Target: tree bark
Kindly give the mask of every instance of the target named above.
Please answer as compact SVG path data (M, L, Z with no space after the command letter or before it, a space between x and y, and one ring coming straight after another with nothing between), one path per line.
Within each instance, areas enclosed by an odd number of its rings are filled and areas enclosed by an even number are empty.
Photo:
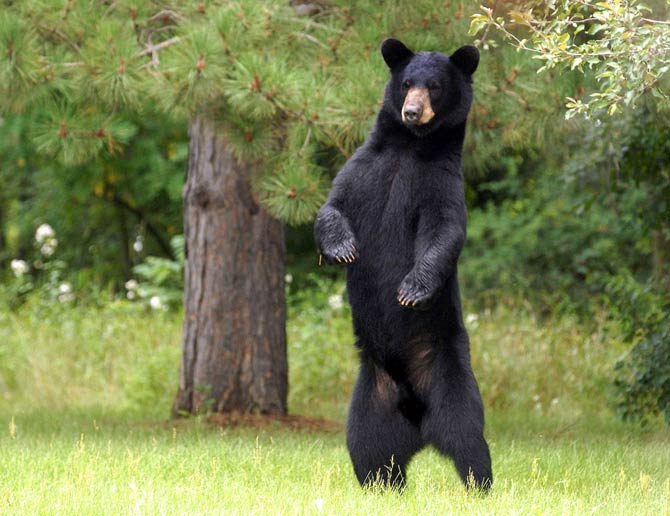
M179 390L173 405L173 416L198 413L207 410L218 412L240 411L279 414L286 414L287 378L284 273L285 244L283 224L270 216L255 200L249 181L249 167L235 161L223 135L214 122L198 117L190 122L190 152L186 185L183 193L185 235L187 254L185 286L182 362Z

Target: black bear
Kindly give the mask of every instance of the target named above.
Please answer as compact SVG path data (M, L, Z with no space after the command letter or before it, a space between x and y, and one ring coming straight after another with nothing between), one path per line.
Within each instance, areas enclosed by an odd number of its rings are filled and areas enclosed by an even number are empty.
M472 78L480 60L477 48L466 45L449 56L438 52L412 52L400 40L386 39L380 51L391 72L375 126L364 144L355 152L335 178L328 199L315 219L315 241L321 257L328 263L342 263L347 265L347 289L360 356L360 369L348 414L347 443L355 473L362 486L377 482L401 488L405 485L406 467L414 454L428 444L452 459L465 485L487 490L492 484L490 453L484 437L483 403L470 365L469 342L463 321L456 265L466 236L466 212L461 162L467 116L473 99Z

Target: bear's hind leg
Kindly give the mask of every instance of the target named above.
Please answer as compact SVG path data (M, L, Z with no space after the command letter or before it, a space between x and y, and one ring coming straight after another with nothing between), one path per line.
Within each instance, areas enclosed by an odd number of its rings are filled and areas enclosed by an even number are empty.
M422 420L421 430L425 441L431 443L442 453L451 457L463 482L468 488L472 487L487 491L492 485L491 459L488 446L483 434L484 426L484 418L482 401L476 381L468 363L452 358L445 361L440 360L436 361L426 416Z
M356 476L362 486L380 485L401 490L405 487L406 468L413 455L423 447L423 443L418 426L403 416L398 407L398 388L388 374L368 360L363 359L350 406L347 427L347 444Z

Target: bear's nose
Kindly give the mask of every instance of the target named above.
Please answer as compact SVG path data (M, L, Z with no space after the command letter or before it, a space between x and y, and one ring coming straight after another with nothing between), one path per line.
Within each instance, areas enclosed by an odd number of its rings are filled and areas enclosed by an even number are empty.
M409 123L415 123L419 121L421 117L422 113L422 109L420 105L407 105L404 109L403 114L405 121Z

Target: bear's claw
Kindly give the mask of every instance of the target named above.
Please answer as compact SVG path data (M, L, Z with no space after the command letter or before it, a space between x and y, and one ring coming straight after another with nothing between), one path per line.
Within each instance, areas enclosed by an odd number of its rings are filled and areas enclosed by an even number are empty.
M343 263L350 264L355 262L358 257L358 251L352 239L350 239L340 244L333 246L328 249L322 249L320 254L319 265L325 259L326 263L330 264L337 263Z
M398 290L398 295L397 299L400 305L418 309L424 309L428 307L433 297L434 292L429 291L429 289L425 287L417 280L412 276L408 275L403 281L401 286Z

